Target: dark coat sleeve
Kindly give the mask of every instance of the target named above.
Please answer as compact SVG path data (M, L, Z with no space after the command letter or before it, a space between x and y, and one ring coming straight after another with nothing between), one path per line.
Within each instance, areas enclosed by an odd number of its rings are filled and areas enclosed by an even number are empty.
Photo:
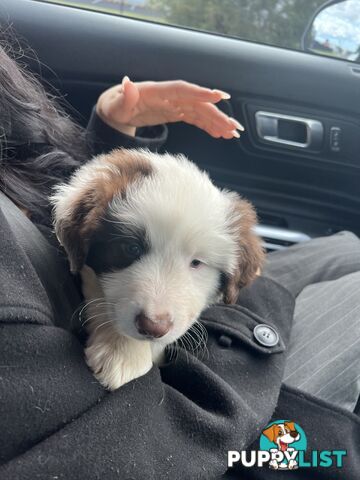
M168 133L167 125L160 125L152 127L145 127L136 129L136 136L132 137L122 133L114 129L108 125L98 116L94 107L88 124L86 134L87 142L92 153L97 154L105 153L117 147L130 148L147 148L153 151L159 150L166 140Z
M101 387L85 364L82 345L72 333L54 325L44 290L31 264L13 236L6 221L0 217L0 256L1 260L0 289L0 406L1 415L0 444L0 479L108 479L206 479L217 478L226 471L227 449L240 450L254 440L273 412L279 391L284 363L283 349L288 339L293 302L287 291L270 280L259 278L251 288L243 289L237 306L215 306L204 312L203 321L209 332L208 351L198 357L180 350L177 361L159 369L155 367L146 375L110 394ZM256 344L251 331L259 323L267 323L276 327L281 337L281 344L269 349Z

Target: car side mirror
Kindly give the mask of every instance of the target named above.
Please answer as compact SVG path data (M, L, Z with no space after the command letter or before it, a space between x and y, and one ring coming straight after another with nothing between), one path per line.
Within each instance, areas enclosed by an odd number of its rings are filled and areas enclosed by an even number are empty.
M304 51L326 56L343 59L355 62L360 62L360 0L330 0L320 7L315 13L311 19L302 37L302 48Z

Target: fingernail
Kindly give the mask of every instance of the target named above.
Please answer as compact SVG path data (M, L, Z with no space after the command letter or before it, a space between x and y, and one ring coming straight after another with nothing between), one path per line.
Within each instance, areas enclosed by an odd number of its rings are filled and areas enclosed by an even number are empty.
M235 125L237 129L243 132L244 130L245 132L245 128L234 118L230 117L231 122Z
M238 131L234 130L233 132L232 130L233 137L238 138L240 138L240 135Z
M222 99L225 100L229 100L231 97L232 96L228 93L220 90L214 89L216 90L213 90L215 93L220 94Z
M128 76L124 76L122 81L122 85L124 85L127 81L131 81L130 80Z

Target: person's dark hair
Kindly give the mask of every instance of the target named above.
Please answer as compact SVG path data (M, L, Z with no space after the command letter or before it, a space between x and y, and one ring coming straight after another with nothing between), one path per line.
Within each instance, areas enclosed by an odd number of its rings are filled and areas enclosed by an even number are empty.
M14 58L15 50L7 44L0 43L0 189L18 205L27 209L35 222L49 224L51 220L51 210L48 199L54 185L67 178L87 157L84 131L75 124L51 96L47 94L39 81L22 65Z

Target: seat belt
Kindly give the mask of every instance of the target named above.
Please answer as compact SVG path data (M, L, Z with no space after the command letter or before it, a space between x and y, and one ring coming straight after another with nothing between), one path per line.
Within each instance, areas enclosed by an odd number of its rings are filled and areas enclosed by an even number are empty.
M54 317L54 323L59 326L69 329L76 328L78 325L71 325L74 312L82 300L79 287L70 272L67 262L61 249L51 245L40 231L30 220L4 193L0 192L0 207L18 243L22 248L33 266L48 296L52 309Z

